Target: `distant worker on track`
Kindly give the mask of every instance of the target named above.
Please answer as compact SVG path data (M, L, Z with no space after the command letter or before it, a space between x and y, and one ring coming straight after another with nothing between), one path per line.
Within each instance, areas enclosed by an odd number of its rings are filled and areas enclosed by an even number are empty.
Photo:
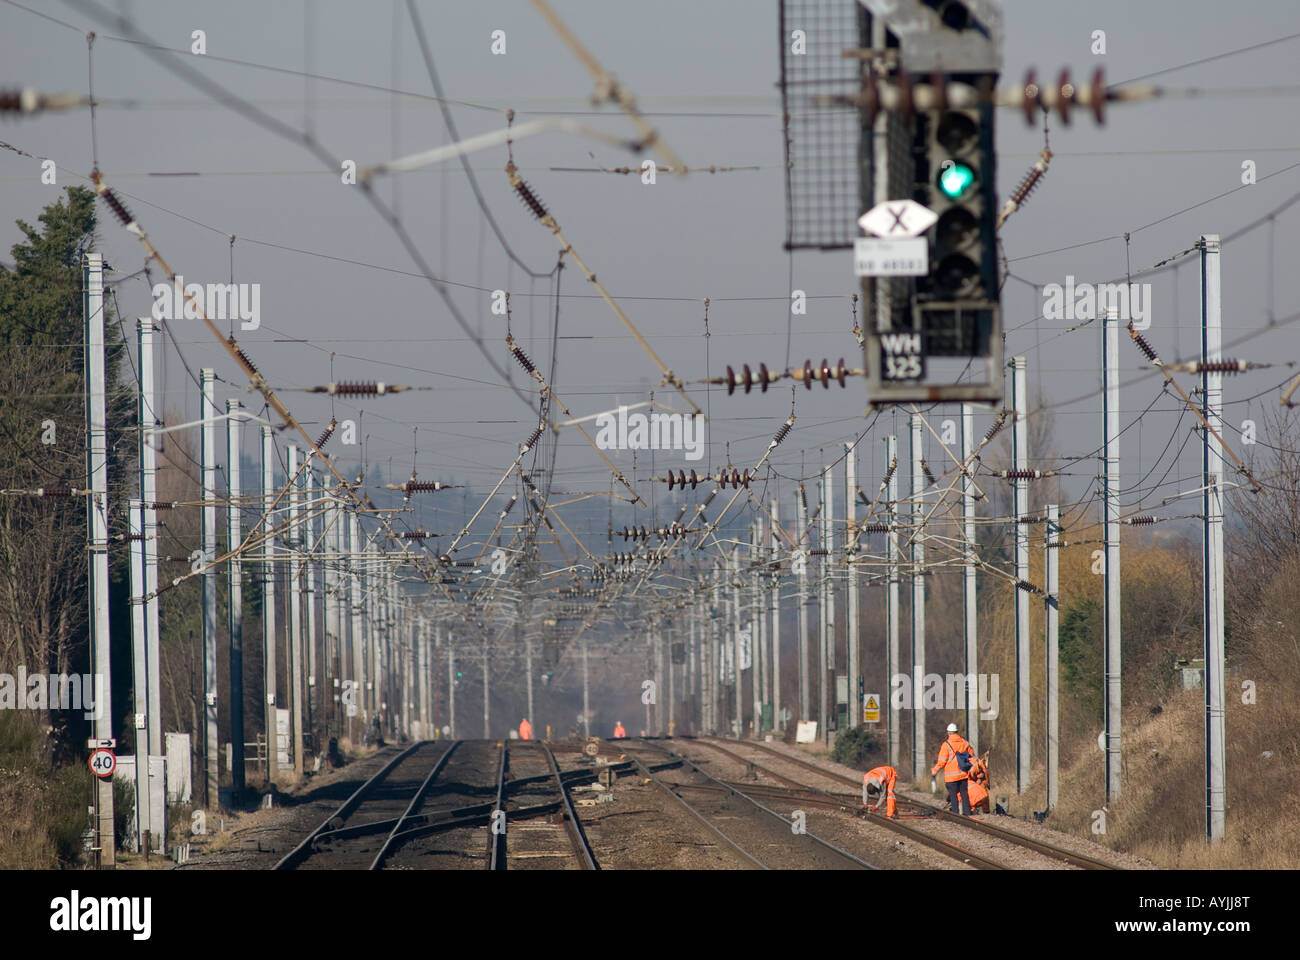
M984 759L977 757L973 757L971 763L971 769L968 774L968 792L970 804L970 812L989 812L989 785L987 765Z
M532 728L527 718L523 718L520 723L518 728L519 738L522 740L531 740L532 736Z
M936 763L932 770L932 774L936 774L942 769L945 775L949 807L952 813L970 815L971 803L968 791L968 772L975 754L969 743L958 733L956 724L950 723L947 727L948 736L940 747Z
M623 739L627 737L627 733L620 721L616 723L614 730L613 738L618 739Z
M883 795L886 807L886 816L891 819L895 819L897 814L896 796L894 790L897 779L897 771L889 766L881 766L864 773L864 801L870 803L869 809L873 812L877 812Z

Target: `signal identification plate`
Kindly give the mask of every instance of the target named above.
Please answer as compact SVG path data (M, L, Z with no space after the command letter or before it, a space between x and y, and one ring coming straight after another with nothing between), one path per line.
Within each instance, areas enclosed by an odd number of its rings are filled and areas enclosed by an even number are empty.
M929 273L928 244L926 237L913 237L896 239L874 238L856 238L854 249L854 268L856 276L879 277L924 276Z

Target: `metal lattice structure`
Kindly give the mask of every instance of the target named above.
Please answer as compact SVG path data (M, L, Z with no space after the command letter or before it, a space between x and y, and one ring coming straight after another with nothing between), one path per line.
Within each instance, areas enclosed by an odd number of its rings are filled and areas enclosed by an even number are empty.
M863 154L871 145L862 142L860 111L842 98L855 98L859 95L861 60L843 55L844 50L860 49L869 43L869 15L855 0L782 0L780 5L781 85L786 161L787 228L784 249L850 249L859 233L856 223L863 186L862 181L870 166ZM802 53L796 53L794 31L802 31Z
M912 195L915 176L915 165L913 149L914 120L905 121L898 112L890 112L883 115L885 135L883 151L877 145L877 155L885 153L885 196L881 199L906 198ZM884 332L893 330L894 319L909 316L911 300L916 286L912 277L897 278L881 278L876 281L877 287L883 290L883 301L877 329ZM868 199L869 195L862 198L862 206L865 210L874 204L874 197Z

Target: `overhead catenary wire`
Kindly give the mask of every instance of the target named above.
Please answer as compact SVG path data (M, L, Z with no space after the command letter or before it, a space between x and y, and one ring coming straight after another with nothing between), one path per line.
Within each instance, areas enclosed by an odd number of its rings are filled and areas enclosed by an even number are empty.
M539 456L544 452L549 453L551 457L551 466L540 471L538 477L538 483L539 487L547 487L556 481L556 475L554 469L555 459L554 461L555 451L558 450L559 443L547 445L545 451L539 448L533 450L535 457ZM584 528L574 525L575 529L571 530L563 522L559 520L558 514L554 512L555 504L551 504L545 507L545 511L551 514L553 519L558 520L558 527L564 527L566 534L581 546L581 542L580 537L587 536ZM792 464L797 457L797 450L794 454L783 457L775 462L775 466L779 467L783 472L772 472L768 475L768 479L785 476L787 473L795 473L795 467L787 467L787 464ZM948 564L952 562L954 558L946 555L949 547L945 546L942 550L935 551L938 555L932 561L933 566L937 569L942 565ZM497 587L489 587L485 583L483 587L479 592L481 595L480 599L487 601L490 605L492 596L500 597L501 595ZM1041 473L1066 473L1067 471L1058 469L1053 471L1052 467L1060 465L1055 462L1055 458L1048 458L1044 457L1045 462L1042 465ZM377 423L378 419L383 419L385 423L398 422L391 418L381 418L379 413L373 414L377 419L376 424L375 435L378 440L384 432L384 423ZM481 531L476 529L471 535L466 538L467 541L472 541L478 546L480 539L484 545L491 540L493 535L491 534L486 538L480 537ZM673 590L677 589L676 587L668 588L664 575L656 574L651 578L659 581L653 588L655 590ZM990 476L995 472L991 468L986 469L981 465L972 465L972 471L981 476ZM508 549L516 549L519 543L532 543L530 537L524 534L517 534L515 544ZM935 478L935 482L930 485L940 488L948 477L945 471L940 471L940 476ZM556 339L552 336L552 369L547 379L549 382L554 383L554 375L553 368ZM1178 470L1177 457L1175 454L1175 462L1170 465L1170 469L1175 473L1175 480L1170 482L1178 482L1181 478L1176 475L1183 471ZM1165 461L1162 460L1157 462L1157 466L1151 468L1153 472L1148 476L1152 476L1165 466ZM786 299L782 297L756 297L752 298L737 298L743 300L749 299L773 301L777 299ZM679 298L673 298L665 297L663 298L655 298L665 300L678 299L684 302L686 301L699 302L696 298L683 297ZM718 543L727 542L731 539L728 535L719 530L720 535L717 539ZM1148 491L1140 484L1138 489L1133 491L1134 495L1144 494ZM933 536L932 542L936 547L941 541L941 537L936 533ZM828 433L835 428L834 421L830 421L826 427L824 432ZM1039 410L1035 410L1031 412L1031 416L1045 412L1050 408L1045 407ZM1089 501L1089 495L1086 489L1080 499L1085 503ZM432 529L448 530L448 526L440 526L433 524L429 524ZM1186 518L1172 517L1161 517L1161 522L1167 520L1171 521ZM1063 462L1067 462L1079 459L1074 457L1063 457L1059 459ZM747 491L745 495L751 503L754 499L754 493ZM594 496L595 494L579 490L575 493L585 496ZM942 525L942 518L936 518L936 532ZM1156 412L1163 414L1166 408L1162 404ZM636 479L644 475L643 473L634 473L630 474ZM958 541L954 538L950 538L950 545L956 546ZM1161 261L1155 265L1160 267L1169 261ZM559 298L557 290L555 297L558 309ZM542 495L540 502L545 505L546 497ZM872 525L868 523L864 523L861 525L864 529ZM473 287L477 289L481 288L482 284L474 284ZM529 398L535 401L538 399L546 400L545 396L538 398ZM1150 514L1138 514L1138 518L1152 515ZM381 451L378 462L382 463L383 455ZM816 423L818 419L812 418L808 423ZM1151 490L1160 489L1160 485L1156 484ZM372 451L369 455L370 459L374 459L375 455ZM725 300L728 298L717 298L717 303ZM1170 437L1171 441L1178 438L1176 434ZM423 276L423 274L413 273L412 276ZM538 466L539 461L535 460L534 467ZM320 447L322 442L317 442L315 446ZM934 428L927 423L932 433ZM530 411L534 410L536 406L530 406ZM530 295L521 293L516 295L525 296ZM1148 433L1149 431L1150 419L1148 419ZM332 375L329 380L334 381L334 377ZM494 389L498 388L498 385L493 384ZM1166 449L1175 449L1167 445ZM556 540L556 547L561 546ZM333 419L333 411L331 411L331 419ZM543 414L543 422L547 419ZM938 464L933 464L937 470ZM1145 525L1143 522L1135 525ZM1039 466L1037 460L1034 465ZM1165 478L1161 476L1162 483ZM801 421L801 425L804 425L804 421ZM644 470L644 464L642 464L642 470ZM498 529L501 525L498 521ZM424 481L427 482L438 482L436 481ZM713 462L711 457L709 462ZM413 463L413 473L415 465ZM642 578L643 583L646 578ZM1141 423L1140 418L1137 422ZM962 471L958 470L959 475ZM511 284L507 283L507 287Z

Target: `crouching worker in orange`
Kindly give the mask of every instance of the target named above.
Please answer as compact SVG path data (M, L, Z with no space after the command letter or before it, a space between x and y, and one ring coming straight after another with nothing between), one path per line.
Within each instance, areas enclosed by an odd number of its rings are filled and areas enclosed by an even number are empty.
M895 820L897 812L896 798L894 790L898 774L891 766L881 766L868 771L864 776L864 804L870 804L869 809L877 813L883 793L886 816Z
M987 767L984 761L977 757L972 757L971 764L971 769L968 773L968 781L967 790L970 803L969 809L971 813L978 812L988 813L990 808L989 800L988 777Z
M627 734L625 729L621 723L621 721L617 721L615 726L613 736L614 738L619 739L626 738Z
M527 718L523 718L520 723L518 729L519 738L522 740L531 740L532 734L532 728Z

